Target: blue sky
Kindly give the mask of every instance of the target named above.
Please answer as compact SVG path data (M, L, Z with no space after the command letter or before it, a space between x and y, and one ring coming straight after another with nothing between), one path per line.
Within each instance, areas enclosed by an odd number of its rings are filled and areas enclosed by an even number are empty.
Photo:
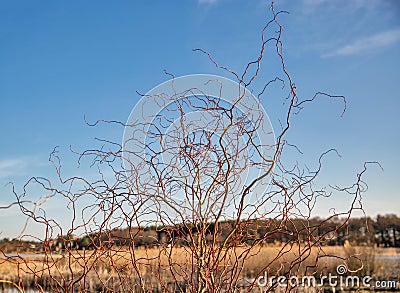
M187 1L0 1L0 8L0 169L0 204L4 205L12 201L9 181L14 182L20 191L24 182L32 176L55 177L47 158L53 147L60 146L67 174L74 174L76 165L68 150L70 145L81 150L97 145L93 138L98 137L121 142L123 129L107 126L92 128L84 124L84 114L90 122L101 119L125 121L139 97L134 91L145 92L167 79L164 69L178 76L197 73L221 74L230 77L217 69L202 55L191 50L199 47L209 51L218 62L240 72L248 62L257 56L260 46L260 31L270 16L268 1L193 0ZM288 10L290 14L282 16L284 51L288 68L294 79L301 97L306 98L321 90L334 94L344 94L347 98L347 113L340 119L341 103L327 99L322 99L313 104L296 117L289 138L303 150L305 159L313 165L321 152L333 147L337 148L343 158L328 157L322 179L325 183L351 184L364 161L380 161L385 171L373 166L367 174L369 189L364 198L365 211L369 215L400 212L400 198L398 189L400 158L398 150L400 144L399 117L400 96L398 86L400 59L400 1L343 1L303 0L299 1L276 1L275 10ZM23 219L14 207L0 214L0 237L12 237L23 224ZM319 204L317 212L325 216L332 205L344 210L348 204L347 198L334 198ZM265 101L265 106L273 122L279 103ZM58 214L65 208L61 202L54 201L47 207ZM262 67L268 72L268 59Z

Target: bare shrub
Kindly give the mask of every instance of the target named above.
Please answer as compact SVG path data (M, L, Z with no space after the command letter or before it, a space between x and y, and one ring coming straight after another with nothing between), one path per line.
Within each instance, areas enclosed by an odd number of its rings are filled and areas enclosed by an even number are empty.
M345 256L326 253L321 244L329 240L332 234L345 226L354 210L362 209L361 196L366 186L362 179L368 164L356 176L354 184L348 187L318 187L316 182L326 155L338 153L333 148L320 155L315 170L286 160L286 152L298 149L286 140L293 116L299 114L306 105L320 98L329 98L343 102L343 113L346 107L345 97L318 92L312 97L301 99L297 94L295 85L287 69L282 48L282 26L279 19L286 11L276 12L271 5L272 18L262 30L260 54L248 64L241 75L217 63L209 53L202 49L194 49L205 54L216 67L233 78L237 85L230 104L222 98L226 89L223 77L202 77L202 87L177 88L180 80L169 73L172 94L142 94L142 101L159 105L161 110L148 121L141 117L134 117L126 123L114 121L98 121L92 124L111 123L125 128L124 144L102 140L103 147L76 153L79 165L88 162L98 169L98 178L92 180L79 176L63 178L62 163L56 149L49 155L58 177L57 183L44 178L34 177L26 183L23 194L14 191L21 212L31 220L43 226L45 233L43 244L43 256L36 259L8 256L6 261L16 269L19 277L12 280L23 288L28 286L27 279L32 280L30 285L41 291L64 292L236 292L240 289L250 292L256 287L255 281L244 283L244 277L257 278L266 272L275 275L317 274L320 257L337 257L346 260L354 251ZM267 96L271 87L282 88L284 114L274 139L263 140L264 136L273 138L273 133L268 132L269 120L261 106L261 101ZM312 214L316 201L330 196L332 192L345 194L350 200L347 212L334 212L322 221L312 221ZM54 198L63 198L70 210L70 223L67 227L47 215L41 204ZM279 61L279 71L269 80L261 80L264 86L252 88L261 71L263 59L266 55ZM29 192L32 185L42 190L44 195L35 200ZM208 96L204 89L208 86L217 88L222 96ZM342 221L332 221L340 216ZM249 99L253 92L255 99Z

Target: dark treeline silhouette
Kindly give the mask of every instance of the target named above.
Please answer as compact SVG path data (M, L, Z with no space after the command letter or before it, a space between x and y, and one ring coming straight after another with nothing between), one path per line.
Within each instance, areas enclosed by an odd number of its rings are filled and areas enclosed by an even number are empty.
M260 245L278 245L296 238L300 239L307 243L307 236L320 237L322 245L355 245L375 245L379 247L400 247L400 217L393 214L379 215L374 219L369 217L353 218L341 229L335 229L343 224L343 220L337 217L328 219L312 218L309 222L299 219L291 219L282 229L278 229L281 225L281 221L276 219L260 220L248 220L242 222L235 238L241 243L252 242L256 239L261 238ZM47 248L53 251L61 251L66 248L85 249L93 249L99 245L116 246L150 247L161 245L188 245L189 238L185 239L185 235L198 233L199 226L175 225L177 226L163 226L133 227L121 229L116 229L100 233L95 233L81 237L76 237L72 235L60 236L42 243L5 238L0 241L0 250L5 253L20 252L37 252ZM218 239L223 242L235 221L225 221L220 223ZM207 230L212 240L211 234L214 229L214 223L209 223Z

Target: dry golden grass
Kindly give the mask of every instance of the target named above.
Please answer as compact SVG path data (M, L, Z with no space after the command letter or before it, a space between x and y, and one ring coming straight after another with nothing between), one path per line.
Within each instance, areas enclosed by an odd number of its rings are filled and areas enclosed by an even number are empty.
M147 284L156 284L161 278L167 282L174 279L172 274L175 274L175 281L184 281L185 275L191 270L192 254L185 246L177 248L152 248L148 249L138 248L133 251L125 249L98 251L76 251L70 254L56 255L51 257L37 256L33 255L16 258L0 258L0 273L1 279L7 282L14 282L17 286L26 287L41 286L46 287L53 286L59 288L72 283L83 275L87 277L79 282L92 282L92 288L107 286L112 278L130 278L137 281L139 276L145 277ZM360 274L387 274L387 268L382 268L382 263L374 258L375 255L400 255L400 251L395 249L389 249L361 247L328 247L314 248L304 255L300 266L295 266L292 271L296 271L300 273L326 272L331 272L335 270L337 265L344 262L348 265L349 269L354 271L359 270ZM229 252L221 265L226 267L227 271L235 260L243 269L240 276L247 277L252 277L266 270L275 273L284 268L287 269L291 262L300 256L304 251L304 247L293 247L289 250L276 246L264 246L250 249L246 247L238 247ZM317 257L319 256L318 267L315 266ZM249 253L244 257L243 253Z

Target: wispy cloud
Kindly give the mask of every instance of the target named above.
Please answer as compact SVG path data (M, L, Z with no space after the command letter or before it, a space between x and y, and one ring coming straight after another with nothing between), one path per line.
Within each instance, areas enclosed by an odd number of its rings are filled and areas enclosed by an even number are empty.
M389 46L399 41L400 41L400 28L395 29L383 32L370 36L358 39L353 42L343 46L327 54L323 55L323 57L344 56L355 55L361 53L374 51L381 48Z
M8 159L0 160L0 178L5 177L20 175L25 173L28 167L32 162L33 164L33 159L31 158L14 158L12 159Z
M201 4L213 4L219 1L220 0L198 0L198 3Z
M385 5L385 1L379 0L339 0L335 1L323 0L302 0L301 2L303 7L308 11L316 9L325 9L345 12L349 10L352 12L361 8L370 10L375 8L379 6Z
M323 3L328 1L326 0L303 0L302 2L306 5L312 5L310 6L319 5Z

